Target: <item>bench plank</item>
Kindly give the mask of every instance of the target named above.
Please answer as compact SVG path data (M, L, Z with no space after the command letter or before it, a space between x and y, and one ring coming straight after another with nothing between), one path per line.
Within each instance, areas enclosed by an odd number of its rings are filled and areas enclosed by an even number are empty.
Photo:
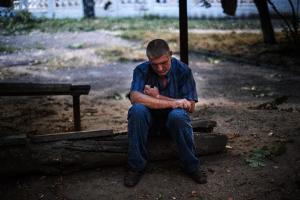
M78 85L64 84L60 84L28 83L0 83L0 96L24 96L45 95L77 95L88 94L90 90L90 85Z

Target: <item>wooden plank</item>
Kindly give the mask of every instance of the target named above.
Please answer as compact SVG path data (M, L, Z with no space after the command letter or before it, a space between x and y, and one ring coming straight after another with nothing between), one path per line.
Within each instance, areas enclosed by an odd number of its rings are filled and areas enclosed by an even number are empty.
M89 92L91 88L91 86L89 85L71 85L71 89L72 95L85 95L89 94Z
M22 145L26 144L27 140L27 136L24 134L20 134L22 135L14 135L2 137L0 137L0 147L3 146L9 146L18 145Z
M217 122L216 121L208 120L193 120L192 123L193 131L196 132L212 132L214 128L215 127L217 126Z
M52 142L56 141L65 140L75 140L93 138L102 137L113 136L113 130L96 130L92 131L81 131L73 132L57 133L53 134L37 135L31 135L30 137L30 141L34 143Z
M24 83L0 83L0 96L31 96L38 95L36 96L43 95L75 95L88 94L90 90L90 85L82 85L60 84L56 84Z
M0 83L0 95L5 96L15 96L44 95L67 94L70 94L71 90L71 84L48 84L28 83Z

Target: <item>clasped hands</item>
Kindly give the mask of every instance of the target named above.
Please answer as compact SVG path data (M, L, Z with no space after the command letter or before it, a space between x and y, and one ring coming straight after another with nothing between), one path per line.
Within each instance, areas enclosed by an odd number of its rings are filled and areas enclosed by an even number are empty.
M158 99L169 100L173 109L176 108L182 108L188 111L190 111L192 107L192 106L191 102L186 99L174 99L160 95L159 91L157 87L152 87L149 85L145 85L144 90L144 94L145 94Z

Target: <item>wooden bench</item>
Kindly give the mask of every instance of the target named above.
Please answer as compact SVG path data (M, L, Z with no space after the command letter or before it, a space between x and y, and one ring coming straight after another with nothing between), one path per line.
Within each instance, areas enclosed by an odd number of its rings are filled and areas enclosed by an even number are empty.
M73 99L73 109L74 127L76 131L80 131L81 129L80 114L80 95L86 95L89 93L90 89L90 85L83 85L61 84L47 84L27 83L0 83L0 96L39 96L62 95L72 95Z

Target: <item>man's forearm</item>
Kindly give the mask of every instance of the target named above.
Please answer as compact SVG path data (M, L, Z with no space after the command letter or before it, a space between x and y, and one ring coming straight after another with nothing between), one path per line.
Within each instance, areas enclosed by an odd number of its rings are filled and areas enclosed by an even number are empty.
M161 95L158 95L157 98L159 99L171 101L175 101L176 99ZM194 112L195 108L195 101L190 101L191 105L190 108L189 108L185 110L191 113Z
M191 113L194 111L195 106L195 102L193 101L189 101L185 99L174 99L169 97L163 96L153 97L136 91L132 91L131 93L130 91L130 99L132 104L134 103L138 103L142 104L151 109L156 109L175 108L182 108Z
M162 95L158 95L157 98L159 99L171 101L175 101L176 99Z
M171 98L167 99L169 97L166 97L166 99L152 97L136 91L132 91L130 94L131 103L140 103L144 105L149 108L154 109L158 109L173 108L174 106L174 99Z

